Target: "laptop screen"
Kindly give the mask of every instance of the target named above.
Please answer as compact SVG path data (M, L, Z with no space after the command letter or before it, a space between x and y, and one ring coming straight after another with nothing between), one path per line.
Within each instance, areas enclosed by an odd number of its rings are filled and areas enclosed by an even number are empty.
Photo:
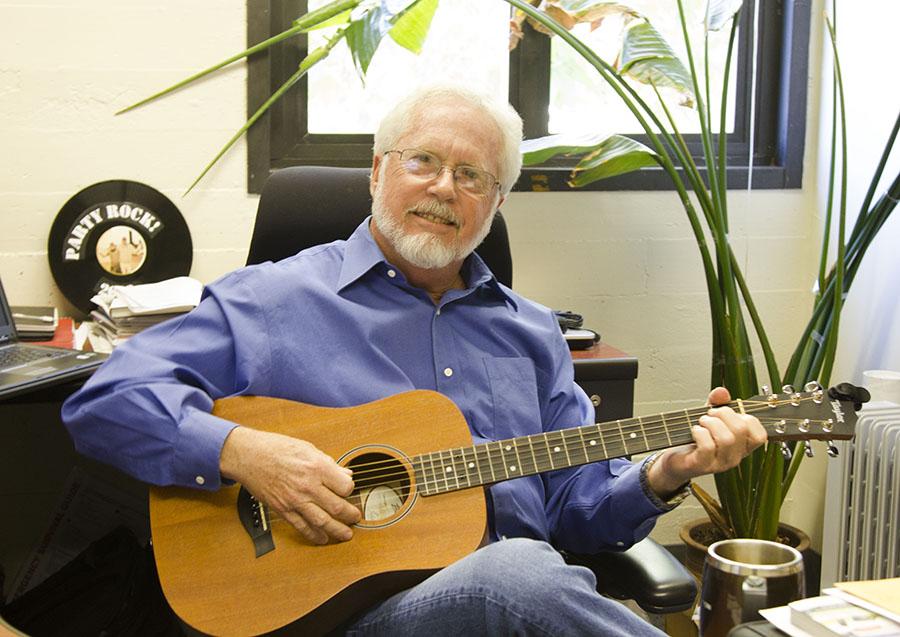
M0 283L0 344L17 340L13 321L10 308L5 295L1 280Z

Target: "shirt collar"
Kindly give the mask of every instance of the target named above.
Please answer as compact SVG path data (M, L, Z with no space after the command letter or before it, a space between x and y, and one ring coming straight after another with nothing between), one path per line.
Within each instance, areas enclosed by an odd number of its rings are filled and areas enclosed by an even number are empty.
M360 279L372 269L382 264L386 267L391 267L371 234L370 225L371 216L368 216L357 228L347 240L341 272L338 281L338 292L340 292ZM484 261L476 252L465 259L462 269L463 278L467 283L469 289L482 288L492 291L498 296L510 303L513 308L517 310L517 304L505 286L499 283Z

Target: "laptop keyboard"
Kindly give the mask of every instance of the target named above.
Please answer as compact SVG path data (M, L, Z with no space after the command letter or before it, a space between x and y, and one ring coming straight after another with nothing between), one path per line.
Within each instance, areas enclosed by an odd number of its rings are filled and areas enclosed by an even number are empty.
M38 349L19 347L11 347L0 350L0 368L7 369L40 360L46 360L56 358L66 352L60 352L46 351Z

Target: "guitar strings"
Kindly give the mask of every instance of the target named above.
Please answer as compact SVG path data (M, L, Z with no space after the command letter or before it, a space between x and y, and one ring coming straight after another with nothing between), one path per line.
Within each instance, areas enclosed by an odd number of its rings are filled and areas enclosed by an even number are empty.
M383 460L361 464L354 470L355 492L381 484L392 479L399 480L410 477L404 464L395 458L390 458ZM452 479L458 483L456 489L449 488L448 491L464 489L481 485L485 483L479 470L479 483L473 484L467 472L465 479L467 484L463 486L458 476L449 477L435 473L433 480L425 480L420 482L413 480L395 489L391 487L404 501L412 491L414 485L437 485L442 481L446 487ZM465 450L471 451L475 462L489 461L489 468L493 468L494 462L489 456L493 452L489 450L479 459L475 450L480 444L472 447L458 448L462 455L463 461L466 463ZM645 436L649 431L653 435L660 430L669 429L668 425L665 421L665 414L658 414L646 418L646 423L651 424L662 423L662 426L650 429L644 428ZM757 401L744 401L744 413L752 413L773 408L769 402ZM810 419L792 418L770 418L761 420L770 423L799 423L806 422ZM549 448L536 452L533 445L529 445L530 452L537 464L539 455L543 462L550 458ZM710 407L685 409L684 413L689 416L701 416L707 413ZM287 520L279 514L266 507L268 520L272 522ZM616 421L595 425L606 425L608 429L605 433L615 435L615 431L612 427L613 422L621 428L621 423ZM641 425L645 424L643 418L632 419L632 425L636 424ZM795 404L791 401L776 401L776 406ZM386 468L399 465L399 471L387 472ZM450 449L438 453L451 453L451 464L453 460L452 453L458 449ZM572 440L567 441L563 439L562 443L567 447L573 444ZM682 412L667 412L671 417ZM621 449L627 452L621 455L628 455L624 442ZM801 398L799 402L806 402L812 398ZM496 444L502 441L492 441L484 444ZM507 475L500 479L510 478L504 467L504 471ZM424 455L419 453L417 457L424 459ZM606 459L617 457L609 454ZM573 447L577 450L579 444L575 443ZM728 406L735 406L737 403L729 403ZM619 444L610 441L613 447ZM557 433L561 430L546 433ZM437 460L442 463L443 457ZM625 433L620 429L620 434ZM684 425L679 426L684 429Z
M669 438L674 426L676 435L688 431L685 425L677 422L670 424L666 422L665 413L633 420L629 429L635 425L642 426L643 436L656 436L665 430ZM381 472L380 478L398 475L406 475L406 471L402 471L396 474L383 474L384 470L389 466L399 464L399 460L392 458L359 464L354 469L354 479L365 478L367 474ZM464 452L469 452L477 463L485 457L497 451L489 449L482 454L482 458L478 457L477 450L483 445L475 445L471 447L463 447L433 452L441 455L436 459L438 463L444 462L443 454L450 454L449 462L454 462L454 452L458 451L464 462L468 462ZM620 421L613 421L596 425L587 425L586 428L605 426L606 430L598 431L602 435L610 435L614 437L616 433L624 435L624 430ZM744 401L745 413L751 413L771 409L770 403L761 401ZM558 442L564 445L567 451L571 449L577 453L583 436L568 440L562 439ZM535 455L539 454L544 461L552 455L547 451L541 451L539 442L539 448L536 452L533 445L529 443L529 450L519 450L527 455L529 451ZM626 444L611 440L608 445L616 451L623 451L622 455L629 455ZM707 413L709 406L692 410L685 409L684 413L690 416L701 416ZM787 423L803 422L807 419L795 418L779 418L775 419L765 419L770 423L783 421ZM668 412L671 419L676 420L683 419L680 412ZM552 435L571 430L555 430L544 435ZM636 436L628 439L637 443L641 438ZM533 434L523 438L540 437L543 434ZM490 441L484 445L497 444L504 441ZM789 401L782 401L776 404L794 404ZM419 454L418 457L425 461L426 454ZM649 427L641 425L656 425L658 422L662 425ZM803 398L799 401L808 401L812 398ZM616 432L617 426L621 431ZM616 457L614 454L607 457ZM435 461L434 457L428 460ZM608 449L604 444L604 450ZM572 428L576 430L582 428Z
M477 462L481 460L475 451L482 448L482 444L469 447L462 447L431 452L441 454L436 458L427 458L432 462L436 461L440 463L447 461L453 462L461 456L454 458L453 454L458 451L462 457L463 461L466 461L465 452L469 452ZM646 422L650 424L662 422L662 426L642 428L645 436L656 436L663 431L671 433L673 427L679 427L675 431L676 435L680 433L685 433L689 430L682 424L674 424L670 425L662 418L656 420L648 416ZM364 476L368 472L377 471L379 467L383 469L389 465L399 463L394 457L383 460L359 464L354 470L354 476ZM575 434L569 434L574 437L568 440L563 439L559 440L559 444L554 443L554 446L565 445L566 450L574 450L577 454L581 439L581 435L574 439ZM606 431L601 430L599 434L615 437L616 433L624 435L624 429L620 432L616 432L616 421L601 423L600 426L606 426ZM617 452L622 451L621 455L629 455L626 444L611 439L608 444ZM807 419L795 418L765 419L770 423L784 421L788 423L803 422ZM748 414L770 408L768 403L760 403L761 407L752 407L746 410ZM551 457L548 452L539 450L543 441L538 441L538 451L544 459ZM697 416L705 414L709 408L695 409L692 415ZM571 430L557 430L550 432L546 432L546 435L558 434L562 431L572 431L580 428L575 428ZM496 449L489 449L480 455L484 456L496 453ZM483 445L495 445L506 441L491 441ZM544 434L533 434L522 438L541 437ZM639 436L628 438L634 442L641 441ZM416 456L425 460L426 453ZM518 450L521 452L528 453L528 449ZM597 425L586 425L589 429ZM448 454L450 458L445 458L442 454ZM613 453L608 457L616 457ZM688 438L683 442L689 442ZM529 445L532 449L534 445Z
M457 473L453 476L448 476L435 472L433 480L406 480L411 476L399 460L389 459L390 460L368 463L362 466L386 465L400 465L399 471L388 472L371 469L363 471L354 471L355 493L392 481L402 481L407 482L396 487L390 487L402 500L406 500L416 486L421 492L423 484L426 488L430 485L439 489L443 486L447 491L460 490L485 485L480 469L478 481L473 484L472 477L467 472L464 478L459 478ZM546 451L538 453L531 449L532 455L539 457L538 463L549 458L550 454ZM286 520L280 514L270 511L269 516L270 521ZM775 422L783 420L787 422L801 422L805 419L766 419ZM500 480L511 478L507 475ZM489 459L490 465L495 463ZM452 487L455 480L456 488ZM488 459L483 456L480 460ZM480 461L476 456L475 461Z
M422 485L445 486L456 482L463 488L525 476L556 469L545 464L553 455L545 449L531 445L506 452L511 455L521 454L517 458L525 457L525 465L544 466L541 470L533 472L529 469L522 472L520 476L510 475L508 470L509 464L496 456L497 448L480 453L476 452L483 445L476 445L472 447L449 449L442 452L450 457L427 458L425 453L416 456L421 462L424 470L431 470L432 476L415 482ZM354 470L353 477L357 490L377 485L389 481L407 478L410 473L403 461L392 457L387 459L359 465ZM566 440L569 457L586 458L587 462L564 463L559 469L626 456L632 453L642 453L651 449L631 452L620 442L611 442L607 447L611 452L596 460L590 460L580 441ZM454 467L464 463L467 468L465 475L441 473L435 466ZM773 419L772 423L783 420L787 423L802 422L803 419ZM689 443L691 439L686 438L670 446ZM476 471L478 475L477 482L471 482ZM490 473L490 479L486 479L483 473ZM475 472L469 472L474 464ZM497 469L497 473L491 472L492 468ZM412 473L418 473L413 466ZM514 466L521 467L517 461Z
M425 453L414 456L422 461L441 464L466 463L477 462L482 464L486 461L491 462L490 456L495 456L493 460L499 460L496 456L498 449L488 449L482 453L477 453L489 445L496 445L497 441L465 447L454 448L432 453L447 454L432 458L427 458L432 454ZM406 474L405 469L395 473L385 473L384 470L405 463L393 457L385 459L357 465L354 468L354 480L364 479L370 474L378 474L378 478L389 478ZM515 455L516 453L535 456L545 461L552 455L546 449L546 445L535 448L533 444L526 447L519 445L515 451L506 451L506 453ZM624 444L618 441L611 441L606 449L613 448L614 452L599 460L620 457L619 452L623 455L634 453L642 453L651 449L634 452L628 451ZM569 451L574 451L574 455L585 455L581 438L564 442ZM801 423L805 419L772 419L771 424L783 420L787 424ZM683 443L677 443L670 446L676 446Z

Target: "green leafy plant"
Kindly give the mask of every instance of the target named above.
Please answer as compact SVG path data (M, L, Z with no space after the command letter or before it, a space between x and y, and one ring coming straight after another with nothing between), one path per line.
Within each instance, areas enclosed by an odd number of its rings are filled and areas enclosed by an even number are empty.
M711 386L725 385L736 399L756 394L759 376L767 377L774 388L815 380L827 387L834 361L842 303L868 248L900 199L900 173L877 201L874 196L900 126L898 116L851 232L846 234L846 127L843 116L843 94L836 45L833 135L830 188L825 229L831 228L835 199L838 203L835 246L827 229L823 237L817 289L809 322L783 374L779 368L765 329L729 240L726 141L727 88L742 0L710 0L707 8L701 74L690 39L682 0L676 2L688 61L683 63L645 15L619 3L594 0L503 0L514 8L511 41L515 42L526 20L539 31L560 38L595 70L630 110L649 141L645 144L621 135L555 135L523 143L524 163L537 164L559 155L580 157L569 181L575 187L651 165L659 165L670 178L689 221L701 257L712 322ZM336 44L344 39L362 77L385 35L416 54L426 38L439 0L417 0L389 3L372 0L336 0L297 19L290 29L188 78L122 111L126 111L172 92L223 67L296 35L327 27L333 30L325 45L307 54L296 71L251 117L193 182L193 188L210 168L269 107L316 64L327 58ZM771 443L755 451L736 468L715 476L720 504L699 488L694 492L724 536L776 539L780 508L805 454L793 449L788 463L782 445ZM598 22L615 13L627 23L616 60L608 63L570 31L576 24ZM695 108L702 139L702 164L694 160L660 89L676 91L681 105ZM711 31L730 29L719 113L712 112L708 38ZM652 106L635 91L634 82L650 85L656 98ZM763 356L764 371L758 373L750 339L756 338ZM826 265L832 249L837 253L832 266ZM837 153L838 138L844 152ZM835 33L829 23L832 45ZM836 131L840 113L840 136ZM835 158L842 158L839 171Z
M814 380L827 387L834 363L842 304L865 252L894 208L900 191L900 173L881 197L873 204L874 195L900 126L900 116L892 131L852 231L846 236L846 125L844 119L842 80L833 27L828 23L835 60L834 115L840 114L841 154L833 143L826 229L832 226L837 171L834 157L841 156L835 262L827 269L831 233L827 229L822 243L818 283L810 320L782 375L749 289L729 241L726 145L727 90L739 14L743 3L739 0L709 0L705 18L702 69L710 67L708 40L710 32L730 27L719 114L711 112L711 81L699 71L688 29L682 0L677 2L687 59L686 66L645 16L618 3L562 0L540 3L506 0L518 10L518 21L528 19L541 31L560 37L591 65L631 111L649 140L649 146L615 135L603 138L573 138L559 134L524 143L525 164L543 162L556 155L581 156L569 184L577 186L654 163L662 167L673 183L690 222L702 260L711 312L713 338L710 386L725 385L735 397L746 398L756 393L758 375L751 345L751 335L755 335L764 359L765 371L773 387L800 386ZM755 451L736 468L714 476L721 505L699 487L693 491L724 536L776 539L780 510L804 455L800 450L771 443ZM612 12L620 13L628 23L614 63L605 61L570 32L575 24L603 19ZM701 132L703 164L695 162L660 90L663 86L673 88L682 94L682 103L695 109ZM650 85L658 101L652 106L633 89L632 81ZM693 205L690 194L694 195L700 209Z

